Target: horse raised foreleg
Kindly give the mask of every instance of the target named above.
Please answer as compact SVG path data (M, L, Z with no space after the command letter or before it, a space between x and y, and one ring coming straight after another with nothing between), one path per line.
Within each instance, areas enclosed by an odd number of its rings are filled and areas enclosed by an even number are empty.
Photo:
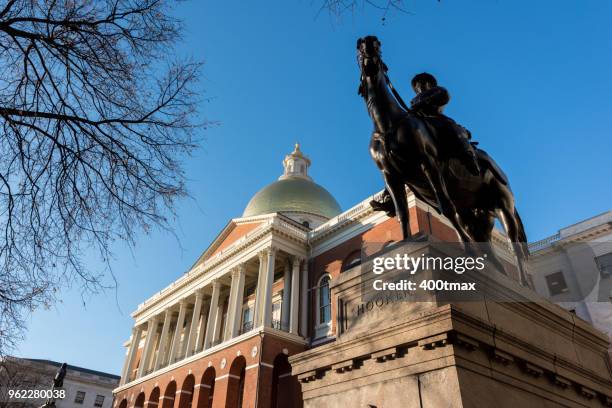
M404 182L397 176L383 171L383 176L387 190L392 198L400 225L404 241L410 237L408 205L407 200L405 186Z
M467 227L449 196L442 175L434 163L427 164L423 163L421 166L422 171L436 197L440 211L446 216L457 231L460 237L463 242L475 242L475 240L469 232Z

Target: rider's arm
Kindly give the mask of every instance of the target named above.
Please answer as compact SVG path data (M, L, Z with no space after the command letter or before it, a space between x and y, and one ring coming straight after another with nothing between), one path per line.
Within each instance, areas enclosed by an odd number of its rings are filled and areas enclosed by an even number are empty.
M413 109L418 110L424 106L430 106L441 107L449 103L450 97L446 89L442 87L438 87L436 86L420 93L413 99L411 104Z

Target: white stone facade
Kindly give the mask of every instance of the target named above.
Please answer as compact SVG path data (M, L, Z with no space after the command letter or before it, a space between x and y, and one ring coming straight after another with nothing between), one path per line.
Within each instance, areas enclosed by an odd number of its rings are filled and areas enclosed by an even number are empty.
M537 292L544 297L575 313L579 317L589 322L612 337L612 273L610 267L612 256L612 210L561 229L554 235L530 244L533 283Z

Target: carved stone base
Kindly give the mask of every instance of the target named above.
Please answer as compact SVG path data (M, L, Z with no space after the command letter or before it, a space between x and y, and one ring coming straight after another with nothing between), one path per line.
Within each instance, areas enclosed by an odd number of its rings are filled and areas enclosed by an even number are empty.
M363 300L362 283L371 273L366 263L362 269L341 276L331 287L339 302L339 309L346 311L337 324L344 329L335 342L309 350L291 357L292 371L301 381L304 407L328 408L335 407L403 407L493 407L497 408L550 407L595 407L612 406L612 371L607 351L608 345L607 337L569 312L540 298L533 292L504 277L471 276L482 284L514 296L516 301L489 300L486 295L479 301L452 302L439 300L434 293L430 302L391 302L365 309L358 306ZM429 251L426 244L417 251Z

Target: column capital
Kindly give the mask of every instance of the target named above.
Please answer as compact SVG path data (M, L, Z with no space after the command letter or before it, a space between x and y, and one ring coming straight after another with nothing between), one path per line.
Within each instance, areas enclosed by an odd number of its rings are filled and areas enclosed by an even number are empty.
M261 262L262 258L268 257L274 255L276 255L278 251L278 248L274 246L270 246L261 250L258 254Z
M294 256L292 259L292 266L295 267L299 267L300 264L304 261L305 261L305 258L298 256Z
M262 262L265 258L267 254L268 250L267 248L258 252L258 257L260 262Z
M198 288L194 293L197 301L198 297L199 299L203 299L204 295L203 290L202 288Z
M238 278L240 275L244 270L244 269L239 266L235 267L231 270L231 275L232 279Z

